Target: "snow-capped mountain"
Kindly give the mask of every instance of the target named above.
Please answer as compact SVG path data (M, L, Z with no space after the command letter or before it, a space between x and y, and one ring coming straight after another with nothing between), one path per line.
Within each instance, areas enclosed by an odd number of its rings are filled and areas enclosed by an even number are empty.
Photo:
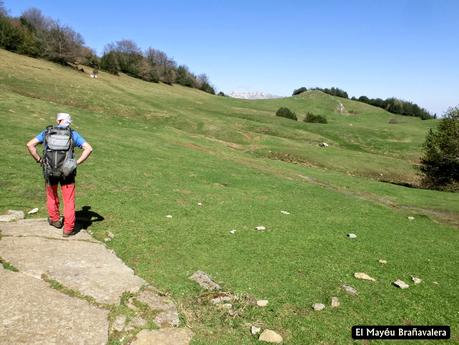
M280 96L274 95L260 91L247 92L241 91L233 91L229 93L229 97L244 99L266 99L279 98L283 96Z

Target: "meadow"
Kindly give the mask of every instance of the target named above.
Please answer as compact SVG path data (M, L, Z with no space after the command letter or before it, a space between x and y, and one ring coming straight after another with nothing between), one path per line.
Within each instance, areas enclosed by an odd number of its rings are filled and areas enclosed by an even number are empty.
M282 334L285 344L352 344L350 329L356 324L451 325L453 343L459 343L458 254L459 194L404 187L420 182L416 169L427 130L436 126L436 121L394 115L375 107L315 91L280 99L250 101L212 95L190 88L149 83L123 75L119 77L101 72L97 80L70 68L0 50L0 167L0 210L41 208L36 217L46 217L41 169L27 153L25 143L53 121L57 112L68 111L74 118L74 126L94 148L94 154L77 171L77 211L86 205L105 219L88 227L102 241L109 230L115 237L107 245L143 278L171 295L179 303L182 320L195 334L192 344L255 344L259 341L250 334L250 324L256 324ZM234 306L239 312L234 315L209 304L207 296L188 277L197 270L205 271L228 291L243 297L241 301L253 299L268 299L269 307L261 308L243 303ZM273 116L280 106L287 106L300 116L297 122ZM301 121L308 111L327 117L329 124L305 123ZM375 278L376 283L354 279L354 272L364 272ZM358 289L359 296L348 296L340 288L344 283ZM391 284L398 278L410 284L410 289L401 290ZM322 312L312 311L311 304L321 302L328 307ZM342 305L336 309L330 308L331 296L338 296ZM422 278L422 284L412 285L411 276ZM345 106L346 113L336 111L340 102ZM347 233L356 233L357 239L349 240ZM257 225L266 226L266 231L255 231ZM122 344L122 340L112 339L111 344ZM386 265L379 264L378 259L388 260ZM319 147L322 142L328 143L329 147Z

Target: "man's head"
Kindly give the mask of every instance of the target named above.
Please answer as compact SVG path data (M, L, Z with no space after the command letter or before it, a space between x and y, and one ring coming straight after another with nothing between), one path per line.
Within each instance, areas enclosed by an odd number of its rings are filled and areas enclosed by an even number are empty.
M56 116L56 121L59 126L68 127L72 122L72 120L70 114L66 113L58 113Z

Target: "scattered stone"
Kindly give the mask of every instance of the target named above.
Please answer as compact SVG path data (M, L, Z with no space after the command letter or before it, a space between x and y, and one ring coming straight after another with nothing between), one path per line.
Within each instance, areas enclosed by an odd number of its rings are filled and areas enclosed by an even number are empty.
M417 277L414 277L413 275L412 280L413 281L415 285L419 284L423 281L419 278Z
M212 280L208 274L202 271L198 271L188 278L196 282L203 288L207 290L220 290L221 286Z
M152 289L146 289L140 293L136 298L138 301L149 306L153 310L161 312L155 317L155 323L160 327L178 327L180 322L178 313L175 305L169 297L161 295L159 292Z
M318 145L321 147L329 147L329 144L325 142L323 142Z
M283 339L281 335L280 335L274 331L267 329L260 334L259 341L262 341L272 343L282 343Z
M379 259L378 262L382 264L387 264L387 261L383 259Z
M200 202L197 203L198 206L202 206L203 204Z
M124 329L126 322L126 315L118 315L115 319L112 325L112 329L118 332L122 332Z
M258 231L265 231L266 229L266 227L262 225L259 225L258 227L257 225L255 229Z
M376 281L376 280L365 273L361 272L356 272L355 274L354 272L354 277L357 279L365 280L370 281L374 281L372 282Z
M290 212L283 210L280 212L285 215L290 215Z
M166 215L166 218L172 218L172 215Z
M104 242L110 242L112 239L108 237L106 237L105 239L104 237Z
M402 289L405 289L409 288L409 285L404 282L403 281L399 279L392 283L396 286Z
M215 305L216 304L220 304L224 302L229 302L233 300L233 298L232 296L224 295L225 296L221 296L211 299L211 301L210 302Z
M260 333L261 329L262 328L258 327L252 325L251 328L251 334L254 335L258 335L256 334Z
M136 339L130 345L149 345L153 344L158 345L188 345L192 338L192 333L190 329L184 328L173 329L169 328L170 329L150 330L143 330L137 334Z
M433 284L438 285L440 284L436 281L434 281Z
M12 210L8 210L7 214L5 215L0 215L0 222L8 222L17 221L23 219L24 219L25 216L23 211Z
M236 233L236 229L233 229L229 231L231 234L235 234Z
M312 305L312 308L316 311L320 311L324 309L325 309L325 305L321 303L316 303Z
M338 308L340 306L340 302L338 298L339 297L332 297L331 302L331 307L334 308Z
M107 233L107 237L111 239L113 239L115 237L113 233L109 231Z
M358 295L358 291L354 288L352 286L346 285L344 285L346 284L342 285L342 289L349 295L355 296Z
M257 300L256 304L258 304L256 305L260 307L264 307L268 306L268 302L269 304L268 300Z
M341 102L339 102L336 109L338 112L342 114L346 112L346 110L344 106Z
M32 209L26 213L30 214L29 215L37 213L39 210L39 208L34 208Z
M353 239L357 238L357 235L353 233L350 233L346 235L351 239Z
M412 221L413 219L414 221L415 217L411 216L406 217L408 218L408 220Z

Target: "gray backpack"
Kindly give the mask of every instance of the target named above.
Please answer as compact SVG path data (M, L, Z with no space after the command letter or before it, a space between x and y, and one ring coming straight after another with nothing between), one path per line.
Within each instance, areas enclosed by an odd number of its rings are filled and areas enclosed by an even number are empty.
M70 127L64 128L56 126L48 126L45 133L44 146L43 163L44 175L46 178L53 177L66 177L76 173L76 162L74 159L74 146L72 138L72 130Z

